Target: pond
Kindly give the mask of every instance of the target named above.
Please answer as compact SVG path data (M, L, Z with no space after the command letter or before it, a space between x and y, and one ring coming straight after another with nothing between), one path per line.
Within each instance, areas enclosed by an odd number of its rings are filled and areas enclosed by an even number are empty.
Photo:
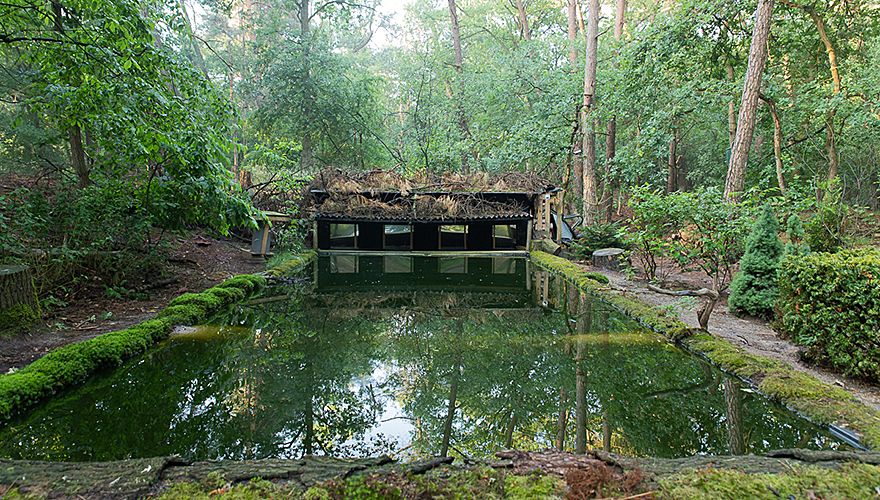
M758 453L780 448L838 449L844 446L826 431L784 410L697 358L668 343L600 301L520 258L444 258L340 255L320 258L310 269L205 325L173 336L144 355L55 398L0 431L0 455L17 459L106 460L176 454L191 459L295 458L310 454L356 457L387 453L403 459L445 454L485 459L500 449L602 449L633 456L681 457L696 454Z

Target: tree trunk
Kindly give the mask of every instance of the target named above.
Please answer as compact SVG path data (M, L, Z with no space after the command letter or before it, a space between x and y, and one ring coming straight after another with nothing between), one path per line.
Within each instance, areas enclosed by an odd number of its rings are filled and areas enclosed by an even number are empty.
M745 452L745 442L743 433L742 410L742 400L738 384L733 379L726 377L723 383L724 393L727 411L726 414L726 424L728 435L729 454L733 455L743 455Z
M452 378L450 388L446 419L444 423L440 457L446 457L450 446L451 434L456 406L458 386L459 382L461 365L461 359L459 355L453 368Z
M679 131L676 127L673 132L673 137L669 144L669 149L667 165L667 179L666 192L671 193L677 190L678 166L680 158L678 154Z
M613 167L616 154L616 116L612 116L608 122L606 132L606 157L602 200L601 204L604 212L605 222L611 222L613 215L613 209L614 191L616 188L616 182L613 178ZM627 5L627 0L618 0L616 9L614 33L616 43L619 45L622 38L625 22L625 16ZM615 50L615 66L618 65L619 50Z
M515 1L518 14L521 33L521 37L526 40L531 40L531 35L529 25L525 8L523 4L522 0L517 0Z
M87 163L83 146L81 129L76 124L68 128L69 141L70 149L71 163L77 177L77 183L79 188L86 188L90 183L90 170Z
M586 61L585 68L582 119L583 147L583 208L582 213L585 225L591 225L596 222L597 208L596 149L595 130L593 119L593 108L596 84L598 29L600 11L599 0L590 0L586 36Z
M774 130L773 143L776 174L778 186L783 197L786 192L786 188L784 178L783 165L781 156L782 154L782 140L783 142L781 122L775 102L772 98L762 97L767 105L771 115L774 125Z
M577 0L567 0L567 11L569 54L570 72L577 73L577 60L578 56L577 51ZM578 147L581 128L580 129L581 114L579 110L576 113L575 120L578 124L575 133L571 146L573 154L572 162L573 170L573 185L570 191L578 197L581 196L583 189L583 170L582 159L577 156L576 151Z
M724 192L724 198L728 201L738 201L745 186L745 174L749 151L751 147L755 125L757 104L760 91L762 78L768 54L768 44L774 0L759 0L755 15L755 21L742 97L734 143L731 152Z
M577 33L577 0L567 0L567 27L569 55L568 55L572 73L576 72L577 58L577 45L576 41Z
M564 447L568 413L567 404L568 406L567 394L565 388L561 386L559 393L559 410L557 420L557 431L555 443L555 448L559 451L563 451Z
M310 0L300 0L300 29L302 37L303 49L303 67L302 86L304 89L304 95L303 108L305 120L302 138L300 166L303 171L307 172L311 170L314 164L314 158L311 131L311 117L313 106L313 100L310 82L310 42L309 38L310 26Z
M448 5L450 13L454 55L454 66L457 76L457 83L458 88L455 97L459 131L462 143L466 141L469 135L468 125L463 104L463 96L464 84L462 76L463 70L462 71L463 60L460 31L460 27L458 18L456 0L448 0ZM470 170L466 148L460 145L461 170L466 173Z
M821 41L826 49L832 80L833 95L835 96L841 92L842 85L838 67L836 51L827 34L825 23L823 19L812 6L801 6L809 15L816 27ZM834 125L836 111L833 107L828 113L826 117L826 152L829 158L828 181L832 180L837 177L839 168L839 158L836 145L836 135Z
M737 124L737 118L735 100L735 96L733 96L728 104L728 121L729 143L728 147L732 150L735 140ZM731 63L728 63L726 67L727 76L730 81L734 81L735 78L734 69Z

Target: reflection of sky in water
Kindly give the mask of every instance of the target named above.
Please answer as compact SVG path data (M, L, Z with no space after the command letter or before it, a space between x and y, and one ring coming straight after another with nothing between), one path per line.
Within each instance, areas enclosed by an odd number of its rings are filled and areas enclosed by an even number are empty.
M470 259L463 265L418 258L385 274L381 257L372 260L359 257L354 274L334 273L327 262L319 261L316 282L267 290L278 299L242 307L216 321L221 325L182 330L144 356L56 398L0 431L0 456L35 459L100 460L178 454L192 459L298 457L306 453L358 456L392 453L403 459L440 454L454 379L457 393L450 434L450 453L485 459L502 448L543 449L555 447L560 429L565 450L573 450L581 430L588 448L604 448L628 455L686 456L694 454L758 453L779 447L837 448L837 440L637 326L634 322L544 273L528 272L523 260ZM584 427L579 430L577 414L582 411Z

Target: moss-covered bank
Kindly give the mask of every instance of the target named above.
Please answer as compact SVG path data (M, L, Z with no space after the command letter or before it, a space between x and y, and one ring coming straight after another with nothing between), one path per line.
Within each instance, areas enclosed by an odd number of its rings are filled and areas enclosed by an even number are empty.
M723 339L713 336L705 331L692 328L667 312L651 306L623 293L612 290L595 279L592 273L567 260L541 252L533 252L530 259L538 265L562 276L583 290L597 295L647 327L678 343L688 350L705 358L726 372L736 375L748 382L764 394L821 425L833 425L850 431L857 435L865 446L874 449L880 447L880 412L859 402L853 395L842 389L825 383L807 374L798 371L777 360L751 354Z
M677 459L636 458L598 452L582 455L558 452L499 451L498 460L478 465L456 465L451 458L438 458L399 464L387 457L352 459L308 456L298 460L276 459L187 463L171 456L108 462L68 463L0 460L0 493L12 498L80 497L91 498L293 498L297 499L508 498L512 499L625 497L642 498L870 498L880 479L880 455L871 453L822 452L801 450L782 450L769 456L700 456Z
M172 300L155 318L125 329L106 333L88 340L63 346L52 351L25 367L12 373L0 375L0 422L6 421L60 390L80 383L100 370L119 365L124 361L146 350L155 343L167 337L175 325L192 325L204 322L221 310L256 293L266 284L266 276L254 274L236 276L200 293L185 293ZM313 253L293 256L289 261L282 262L265 273L271 277L294 271L309 263L314 257Z

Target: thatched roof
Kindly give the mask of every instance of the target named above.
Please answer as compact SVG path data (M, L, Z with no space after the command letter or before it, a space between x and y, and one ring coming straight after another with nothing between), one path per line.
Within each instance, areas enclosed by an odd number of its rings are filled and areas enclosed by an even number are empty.
M492 177L484 173L436 175L406 178L394 172L377 170L360 173L349 173L327 169L316 176L308 188L312 194L309 210L315 217L326 218L373 220L432 221L494 219L520 219L529 217L531 197L552 189L547 182L532 174L510 173Z
M332 194L399 193L405 196L415 193L512 193L537 194L545 192L552 188L549 182L532 173L514 172L493 175L483 172L464 174L459 173L427 174L421 173L411 177L405 177L393 171L375 170L364 172L346 172L336 169L326 169L315 176L309 187L313 191L320 191Z

